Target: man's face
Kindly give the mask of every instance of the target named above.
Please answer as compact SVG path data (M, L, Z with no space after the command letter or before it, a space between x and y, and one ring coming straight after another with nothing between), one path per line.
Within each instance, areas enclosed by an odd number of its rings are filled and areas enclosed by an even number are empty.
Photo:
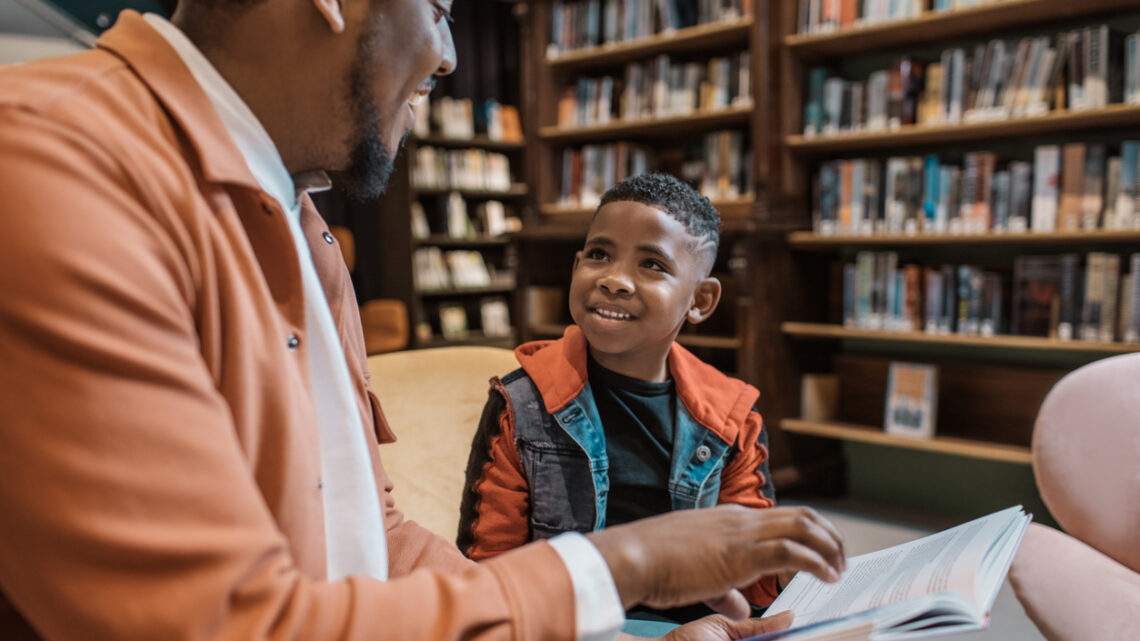
M576 257L570 289L569 305L572 317L586 336L595 357L651 364L664 358L695 302L694 294L707 269L695 245L697 241L680 222L655 207L632 201L615 201L602 206L592 223L583 249Z
M434 76L451 73L457 63L449 23L452 0L373 0L365 16L357 40L357 53L351 69L348 89L352 126L347 144L351 156L344 177L350 193L361 198L374 198L382 192L391 172L395 155L415 121L410 101L424 99L431 90Z

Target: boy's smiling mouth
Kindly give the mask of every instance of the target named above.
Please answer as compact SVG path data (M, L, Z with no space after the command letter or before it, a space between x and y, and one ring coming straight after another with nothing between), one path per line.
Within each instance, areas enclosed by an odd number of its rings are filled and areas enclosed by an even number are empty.
M634 320L635 316L628 312L616 306L603 304L590 307L588 311L601 317L610 320L625 321Z

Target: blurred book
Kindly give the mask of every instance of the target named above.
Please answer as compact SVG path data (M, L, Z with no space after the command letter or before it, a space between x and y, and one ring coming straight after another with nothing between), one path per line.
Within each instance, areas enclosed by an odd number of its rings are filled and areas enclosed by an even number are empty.
M901 362L891 362L889 370L884 428L888 434L927 439L934 437L937 409L937 388L938 371L935 365Z

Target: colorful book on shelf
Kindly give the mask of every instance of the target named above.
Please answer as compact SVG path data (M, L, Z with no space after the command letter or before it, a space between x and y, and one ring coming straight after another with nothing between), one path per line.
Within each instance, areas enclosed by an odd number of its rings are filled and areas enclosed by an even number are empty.
M882 422L882 428L891 435L913 438L934 438L935 427L938 411L938 368L933 365L914 363L891 362L887 382L886 410Z
M898 641L981 630L988 626L992 607L1032 517L1017 505L908 543L849 558L847 570L837 583L827 584L804 572L798 573L768 609L769 614L790 610L796 618L791 629L754 637L747 641L835 641L889 639Z

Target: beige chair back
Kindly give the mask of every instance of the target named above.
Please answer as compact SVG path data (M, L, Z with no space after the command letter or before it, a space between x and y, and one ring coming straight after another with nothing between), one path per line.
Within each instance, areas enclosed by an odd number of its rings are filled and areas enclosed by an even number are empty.
M451 541L455 541L466 465L472 440L488 395L488 380L494 376L502 376L519 367L512 350L487 347L457 346L387 353L370 357L368 361L373 390L380 400L385 416L398 439L396 443L382 446L380 452L385 469L393 480L396 505L406 516Z

